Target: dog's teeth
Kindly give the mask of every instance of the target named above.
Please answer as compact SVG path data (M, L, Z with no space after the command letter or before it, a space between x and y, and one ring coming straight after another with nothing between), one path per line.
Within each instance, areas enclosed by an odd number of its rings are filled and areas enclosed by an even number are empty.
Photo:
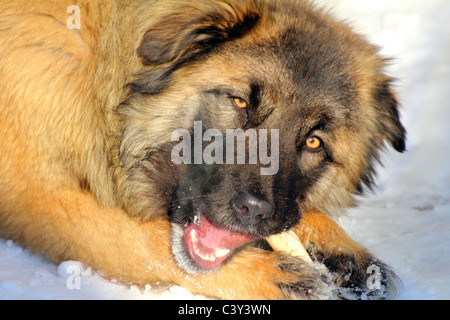
M214 262L216 260L216 256L212 255L207 255L205 258L205 260L207 260L211 262Z
M194 251L197 255L203 259L203 257L201 253L201 252L198 247L194 245Z
M202 251L199 246L199 235L197 230L194 229L190 231L190 236L192 241L193 249L196 255L200 257L202 259L207 261L214 262L218 259L216 258L221 258L229 254L230 253L230 249L222 248L218 248L214 249L214 251L209 253L203 252Z
M198 247L194 246L194 252L202 259L208 261L213 262L218 258L215 255L201 252L201 251Z
M198 234L196 230L191 230L190 234L194 251L197 255L201 257L201 252L198 246Z
M204 254L202 252L199 247L198 247L196 243L194 243L193 246L194 251L198 257L199 256L201 259L206 260L210 260L209 257L208 257Z
M206 260L212 262L214 262L217 258L215 254L211 254L205 253L202 252L198 245L199 241L199 239L198 232L194 229L190 231L190 236L192 241L193 249L197 256L199 256L201 259Z
M198 214L194 216L193 221L194 224L199 225L200 223L200 215Z
M190 231L190 235L193 243L195 246L198 242L198 232L194 229Z
M223 257L229 254L230 253L230 249L218 248L216 248L215 251L215 255L218 259L219 258Z

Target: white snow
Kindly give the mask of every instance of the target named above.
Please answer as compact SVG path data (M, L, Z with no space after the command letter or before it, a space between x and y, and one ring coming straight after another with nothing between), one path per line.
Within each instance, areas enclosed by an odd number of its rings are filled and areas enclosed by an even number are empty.
M408 131L408 153L398 154L391 150L383 159L385 166L379 169L378 190L373 194L360 199L362 205L340 218L340 222L353 238L367 247L377 256L393 267L404 283L397 299L450 299L450 144L448 140L450 134L450 0L342 0L334 2L336 16L349 19L354 27L382 48L383 55L394 58L388 72L397 78L396 88L403 106L402 113L404 123ZM199 299L179 286L156 291L149 287L144 290L105 280L95 273L75 262L67 262L59 267L19 247L10 240L0 240L0 299ZM321 4L329 5L332 1L316 0Z
M450 143L448 139L450 132L450 3L446 0L377 0L339 0L334 11L338 16L351 19L352 23L361 33L368 34L371 41L382 47L382 54L394 58L389 68L389 73L397 78L396 88L403 106L402 110L403 120L408 132L408 153L398 154L391 150L384 158L384 167L379 170L378 190L374 194L361 200L362 206L351 210L347 216L340 219L341 224L353 237L394 268L404 284L397 299L450 299Z

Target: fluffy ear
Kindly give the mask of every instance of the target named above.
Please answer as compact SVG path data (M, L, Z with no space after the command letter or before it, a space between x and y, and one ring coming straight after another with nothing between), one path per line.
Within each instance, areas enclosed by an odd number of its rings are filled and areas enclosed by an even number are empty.
M142 42L137 52L145 64L150 65L159 65L168 63L183 62L191 60L209 52L219 44L223 42L241 37L253 28L258 21L259 17L255 10L248 5L252 1L248 1L247 5L228 4L227 1L215 2L200 1L179 11L168 15L149 29L145 34Z
M129 84L133 91L148 95L161 93L168 84L171 74L186 63L197 60L209 53L224 42L240 38L253 29L259 20L259 12L250 0L229 3L225 0L221 1L208 1L200 0L191 5L184 7L179 11L168 15L148 29L143 38L142 42L137 51L144 65L148 66L144 71L137 75L137 80Z
M404 152L406 149L406 131L400 120L398 109L399 105L398 101L390 87L390 81L386 81L378 87L375 93L375 99L376 107L379 113L379 119L378 119L382 132L383 138L388 142L399 152Z

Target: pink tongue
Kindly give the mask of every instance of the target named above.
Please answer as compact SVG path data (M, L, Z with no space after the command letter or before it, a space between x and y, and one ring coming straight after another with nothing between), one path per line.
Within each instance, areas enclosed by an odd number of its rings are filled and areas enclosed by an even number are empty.
M188 226L185 230L184 239L187 251L194 262L201 268L207 270L213 269L220 265L232 252L233 250L238 248L249 242L256 240L257 238L214 225L203 216L201 216L193 223Z
M206 219L202 217L198 226L199 236L202 245L209 248L215 248L219 247L226 248L232 250L237 248L249 242L257 239L257 238L247 235L229 230L215 225L211 223Z

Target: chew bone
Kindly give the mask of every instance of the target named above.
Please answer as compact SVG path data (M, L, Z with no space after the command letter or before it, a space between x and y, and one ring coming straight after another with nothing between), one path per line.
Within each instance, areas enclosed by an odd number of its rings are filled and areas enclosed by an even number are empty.
M313 263L308 253L300 241L297 235L294 231L291 230L289 231L267 237L266 240L274 250L284 252L296 257L303 259L305 261Z

